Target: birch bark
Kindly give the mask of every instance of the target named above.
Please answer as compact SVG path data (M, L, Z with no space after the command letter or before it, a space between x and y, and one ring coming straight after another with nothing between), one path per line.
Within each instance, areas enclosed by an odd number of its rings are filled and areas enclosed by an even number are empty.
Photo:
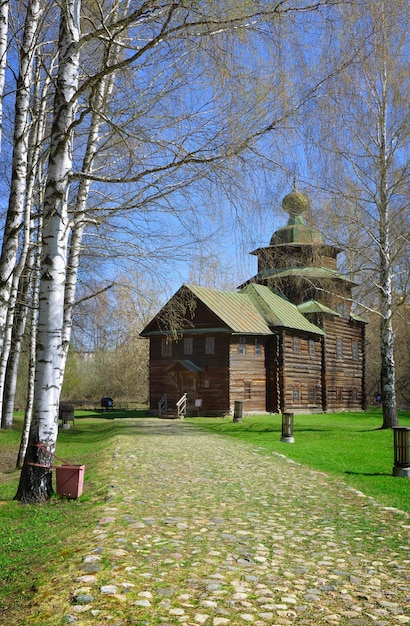
M3 96L4 90L7 59L8 26L9 0L0 0L0 151L1 153L3 120Z
M64 352L62 343L63 333L64 289L66 276L68 235L69 229L67 207L69 180L72 164L72 126L75 116L75 96L78 86L80 23L80 0L67 0L61 4L59 47L59 65L55 97L47 178L44 201L44 219L40 279L38 328L33 416L26 456L15 498L23 502L45 502L52 494L51 469L58 431L58 407L62 381Z
M13 143L12 176L9 201L0 260L0 351L3 352L4 342L7 331L7 319L9 315L9 324L12 323L10 319L10 296L13 286L13 281L19 249L21 227L26 228L29 219L23 224L25 207L27 175L28 143L30 125L29 121L30 109L30 93L32 84L33 66L33 61L36 48L37 29L43 11L40 0L31 0L27 9L22 45L19 62L20 66L17 87ZM22 258L22 266L26 262Z
M32 240L35 231L37 231L36 254L37 259L39 247L39 226L42 222L38 217L36 230L32 216L36 202L40 206L44 181L42 152L46 127L47 97L51 81L53 61L43 84L40 77L42 64L38 63L33 77L35 86L31 107L32 122L29 139L26 179L25 209L23 246L13 279L13 287L9 304L9 313L11 309L14 317L14 300L18 290L21 275L25 264L26 272L31 272L32 261L26 262L27 254L34 254L33 248L34 244ZM18 337L24 330L25 322L19 320L19 328L14 333L15 343L9 357L9 346L7 340L8 334L12 329L8 326L0 362L0 391L4 387L3 394L0 398L3 402L1 415L3 428L11 428L13 419L14 401L22 337ZM28 300L30 294L34 293L31 289L32 277L29 275L27 284L20 291L26 306L19 307L21 316L27 316L27 308L30 304ZM35 334L36 325L31 327L31 337ZM34 307L34 303L30 303Z
M115 80L115 73L110 73L107 77L103 75L95 89L91 102L92 115L87 140L87 144L82 165L82 176L80 180L75 207L75 213L72 225L72 233L67 268L64 308L63 339L64 360L62 366L64 372L71 336L78 272L80 263L82 241L86 227L86 218L87 206L91 183L89 176L93 171L94 160L98 150L101 125L105 119L107 105L112 94ZM122 48L119 42L113 44L109 42L102 63L103 68L116 63L121 52ZM121 16L125 16L129 7L128 0L121 8ZM120 17L117 11L112 16L115 20Z
M380 245L379 249L380 267L380 315L381 365L381 389L383 413L382 429L397 427L399 425L398 421L395 388L394 334L392 321L393 313L393 280L394 266L392 258L391 232L391 220L388 196L388 176L387 129L388 99L387 95L388 87L385 56L380 78L381 90L380 94L379 125L378 133L379 157L379 170L380 176L378 197L377 201L379 213L379 233Z

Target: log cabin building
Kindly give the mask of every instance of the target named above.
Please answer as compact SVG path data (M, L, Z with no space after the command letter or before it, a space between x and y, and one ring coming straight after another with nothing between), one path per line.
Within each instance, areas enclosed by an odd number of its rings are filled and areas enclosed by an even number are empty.
M184 284L140 334L150 339L150 411L157 415L160 400L166 397L168 407L174 406L183 395L187 393L187 414L216 415L232 414L235 401L241 401L244 413L261 412L290 412L297 413L364 410L366 406L365 381L365 321L351 311L353 282L337 270L337 256L342 250L324 242L321 233L305 224L302 215L310 203L305 195L294 190L283 199L282 206L289 215L288 224L274 233L268 246L257 249L252 253L258 257L258 273L235 291L231 292L189 284Z

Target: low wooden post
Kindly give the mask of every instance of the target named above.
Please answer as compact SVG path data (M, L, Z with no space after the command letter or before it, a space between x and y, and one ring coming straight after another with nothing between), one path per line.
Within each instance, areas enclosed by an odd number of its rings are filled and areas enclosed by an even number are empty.
M239 422L243 420L243 402L241 401L235 401L234 406L234 411L233 422Z
M394 459L393 476L410 478L410 443L409 439L410 427L393 427L394 437Z
M293 429L294 425L294 413L284 412L282 415L282 430L281 441L288 443L294 443Z

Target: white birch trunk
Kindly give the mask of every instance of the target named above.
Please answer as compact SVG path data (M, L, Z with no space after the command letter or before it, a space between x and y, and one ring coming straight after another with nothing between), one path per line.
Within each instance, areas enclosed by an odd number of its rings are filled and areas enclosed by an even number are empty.
M41 193L36 197L35 193L36 183L41 191L43 180L41 154L45 132L46 122L47 96L51 80L51 71L41 87L40 75L41 69L39 63L34 77L35 89L31 113L33 122L30 134L27 164L26 202L25 211L25 224L23 246L21 254L14 276L13 283L20 282L20 277L29 249L33 255L33 244L32 239L34 231L34 225L31 218L35 201L41 206ZM20 331L16 330L16 348L17 352L13 354L11 359L7 359L9 348L6 338L3 348L2 357L0 364L0 389L4 389L3 396L0 394L0 403L3 399L2 414L2 428L11 428L13 420L14 400L16 385L14 378L17 374L19 357L19 348L21 341L18 337ZM20 290L25 298L29 287ZM6 362L6 370L1 371ZM30 270L26 266L26 272ZM13 289L11 299L13 301ZM31 260L29 266L33 265ZM9 311L13 307L9 306Z
M13 425L14 402L17 384L17 379L22 343L26 326L29 308L28 298L31 291L31 268L24 273L24 278L21 282L19 290L19 294L22 301L15 308L14 319L14 323L9 352L4 379L3 403L2 410L2 428L11 429Z
M93 111L82 168L83 176L80 181L76 204L75 215L72 226L72 235L70 243L70 251L67 268L65 296L63 336L64 360L64 369L66 361L71 338L73 314L77 281L81 254L81 246L86 224L86 213L91 181L87 176L93 172L93 163L98 150L100 135L100 130L105 114L106 105L112 93L115 79L115 72L101 79L91 103ZM110 47L103 61L103 64L115 65L122 48L119 46ZM129 7L129 1L122 6L122 15L125 15Z
M27 387L27 396L23 426L18 455L15 468L22 469L27 449L31 424L34 401L34 390L35 372L36 354L37 332L38 310L39 281L40 269L41 251L37 250L34 269L32 279L32 299L31 318L30 329L31 327L29 350L28 382ZM41 217L38 230L41 231Z
M12 324L12 311L9 312L11 292L13 288L14 275L19 246L20 229L22 225L26 198L28 146L29 131L30 97L33 73L33 61L38 25L42 12L40 0L31 0L27 9L22 46L20 54L20 64L15 107L15 118L13 142L12 175L10 194L6 222L4 230L3 243L0 261L0 352L3 352L4 340L7 335L7 317ZM0 378L0 397L2 394L2 382ZM6 352L2 361L7 360ZM26 218L25 228L29 222ZM24 267L24 258L21 263Z
M0 0L0 151L1 153L3 118L3 98L5 79L7 60L8 23L9 5L9 0Z
M386 66L387 61L384 55L380 84L381 83L378 139L379 149L379 196L378 200L379 208L379 228L380 248L379 252L380 264L380 312L381 316L380 329L381 351L381 387L383 418L382 428L392 428L399 425L397 413L395 386L394 335L392 323L393 309L393 269L391 235L391 219L388 195L388 163L387 146L388 84Z
M392 428L399 425L398 420L396 403L395 382L394 335L392 320L393 314L393 299L392 272L389 215L388 203L382 201L386 196L382 188L381 200L380 239L380 316L381 372L381 389L383 416L382 429Z
M33 415L28 446L16 499L25 502L41 502L49 499L52 492L51 472L48 468L52 465L58 431L58 409L62 380L62 364L64 360L63 339L64 289L66 277L68 227L67 204L72 158L72 125L75 114L75 96L78 85L80 24L80 0L65 0L61 6L59 49L59 66L55 99L49 161L43 213L44 224L39 299L39 310L34 405Z

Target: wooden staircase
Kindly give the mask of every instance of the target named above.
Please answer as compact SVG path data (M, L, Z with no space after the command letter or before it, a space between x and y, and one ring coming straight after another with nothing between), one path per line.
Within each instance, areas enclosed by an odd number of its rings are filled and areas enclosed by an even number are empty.
M184 419L187 409L187 395L186 393L177 401L175 410L169 407L168 408L167 395L165 394L158 403L158 417L162 419Z

